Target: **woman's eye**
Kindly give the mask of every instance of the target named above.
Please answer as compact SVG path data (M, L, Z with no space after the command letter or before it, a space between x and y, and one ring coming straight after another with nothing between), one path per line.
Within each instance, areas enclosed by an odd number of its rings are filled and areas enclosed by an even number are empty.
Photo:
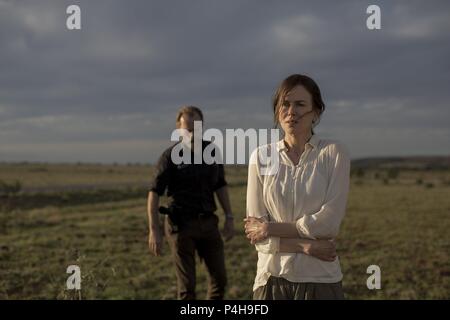
M282 107L285 108L290 108L288 107L292 104L288 101L284 101L283 103L282 101ZM294 107L303 107L306 105L302 102L296 102L295 104L294 102Z

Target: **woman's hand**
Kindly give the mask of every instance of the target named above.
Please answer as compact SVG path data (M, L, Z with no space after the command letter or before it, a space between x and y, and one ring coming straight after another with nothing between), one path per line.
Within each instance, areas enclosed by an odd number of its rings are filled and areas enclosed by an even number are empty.
M315 257L321 260L331 262L336 259L336 248L334 240L310 240L303 244L305 254Z
M255 244L257 242L264 240L268 237L268 222L261 218L249 217L245 219L244 218L245 224L245 232L247 236L248 239L250 239L251 244Z

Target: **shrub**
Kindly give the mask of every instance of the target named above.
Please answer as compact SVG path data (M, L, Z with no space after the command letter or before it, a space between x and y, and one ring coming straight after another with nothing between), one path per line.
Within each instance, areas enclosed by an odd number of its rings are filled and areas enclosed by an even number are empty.
M400 170L397 168L390 168L387 173L388 178L390 179L394 179L394 180L398 177Z
M356 175L356 177L361 178L363 178L365 174L365 172L363 168L358 168L354 170L351 170L351 176Z
M18 193L22 190L22 185L19 180L11 183L7 183L3 181L0 180L0 195L8 195L6 196L14 195Z

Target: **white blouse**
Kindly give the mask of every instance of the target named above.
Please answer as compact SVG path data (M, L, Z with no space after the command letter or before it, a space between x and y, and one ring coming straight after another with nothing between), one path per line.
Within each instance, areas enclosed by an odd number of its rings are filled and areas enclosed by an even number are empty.
M286 153L286 147L283 140L277 141L275 146L271 144L258 147L251 155L248 173L247 198L247 216L260 217L276 222L295 222L300 238L318 239L333 238L337 236L340 224L345 214L349 186L350 166L350 159L347 149L337 141L321 139L314 134L308 142L298 164L294 165ZM338 257L334 262L323 261L311 256L300 253L279 253L279 237L270 237L255 244L258 255L257 272L253 289L265 285L270 275L284 278L292 282L334 283L343 280ZM271 147L277 153L278 165L275 173L269 174L263 168L258 158L263 150L265 155Z

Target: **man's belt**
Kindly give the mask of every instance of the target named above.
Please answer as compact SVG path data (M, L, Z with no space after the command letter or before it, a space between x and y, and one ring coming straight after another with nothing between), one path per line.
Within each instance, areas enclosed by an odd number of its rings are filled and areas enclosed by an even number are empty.
M168 207L164 207L162 206L158 208L160 213L168 216L174 227L175 227L173 231L174 233L179 231L180 227L182 227L184 220L188 219L208 217L215 213L212 211L193 210L191 209L185 208L178 206L172 205Z

